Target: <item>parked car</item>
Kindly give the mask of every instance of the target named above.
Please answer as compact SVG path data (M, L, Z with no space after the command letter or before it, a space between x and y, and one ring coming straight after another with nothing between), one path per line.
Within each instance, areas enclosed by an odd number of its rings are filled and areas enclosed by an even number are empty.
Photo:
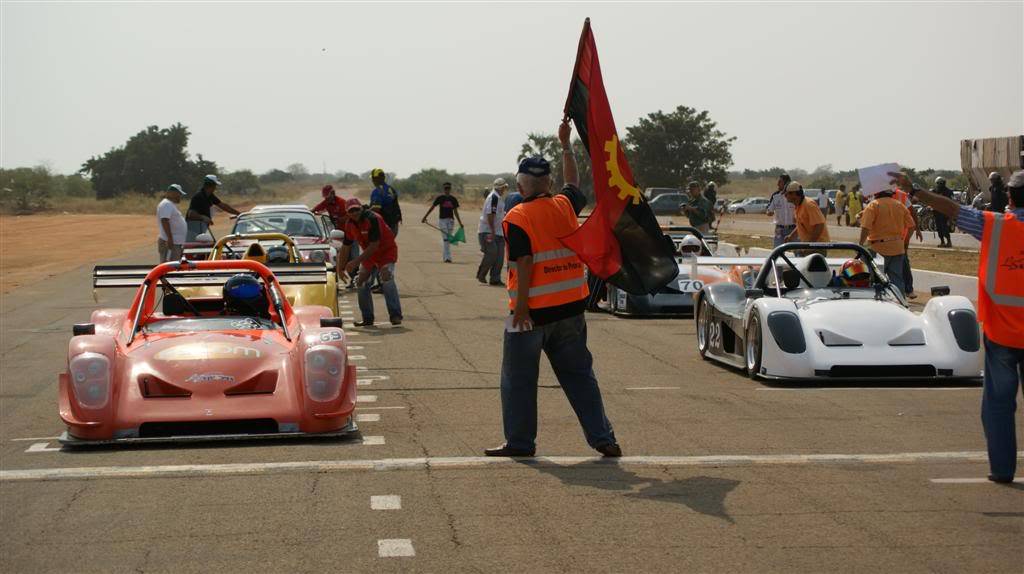
M677 193L667 193L659 195L649 202L650 207L655 214L669 214L674 215L681 214L680 205L687 202L688 196L683 193L679 192Z
M644 196L649 201L659 196L672 193L677 194L682 194L683 190L677 188L657 187L652 187L644 189Z
M749 197L740 201L729 204L726 209L728 213L742 214L747 213L765 213L768 205L768 199L763 197Z

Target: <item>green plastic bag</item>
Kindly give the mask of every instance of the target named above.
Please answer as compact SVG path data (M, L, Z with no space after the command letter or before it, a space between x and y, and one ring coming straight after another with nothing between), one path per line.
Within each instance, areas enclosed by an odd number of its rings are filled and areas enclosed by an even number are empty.
M449 238L449 243L454 245L460 243L465 243L466 241L465 233L464 228L460 226Z

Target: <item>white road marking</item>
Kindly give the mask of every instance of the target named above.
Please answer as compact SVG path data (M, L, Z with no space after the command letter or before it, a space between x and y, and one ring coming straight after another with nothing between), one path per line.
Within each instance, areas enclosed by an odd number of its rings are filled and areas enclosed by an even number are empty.
M390 377L386 375L369 375L363 374L358 377L359 380L373 380L377 381L388 380Z
M382 416L378 413L362 413L356 415L356 422L379 422Z
M627 388L624 390L677 390L682 387L632 387L631 388Z
M930 482L938 484L994 484L986 478L941 478L937 479L930 479ZM1015 478L1013 482L1015 483L1024 484L1024 478Z
M362 442L363 446L377 446L385 444L385 438L382 436L364 436Z
M361 403L365 402L368 403L372 403L377 401L377 395L357 395L356 403Z
M397 495L375 495L370 497L370 505L372 510L401 510L401 496Z
M365 366L356 366L357 371L366 371L369 369Z
M851 464L958 462L983 462L988 459L985 451L960 451L875 454L805 454L674 456L634 456L609 460L598 456L555 456L515 459L503 457L438 457L247 463L56 468L13 470L0 470L0 482L20 481L102 479L107 478L141 478L177 476L246 475L281 473L369 470L438 470L496 466L512 468L535 467L580 467L593 468L627 466L632 467L706 467L776 465Z
M43 437L25 438L21 438L9 439L13 442L41 441L57 440L59 437L55 436L50 437Z
M404 409L407 407L403 406L379 406L377 407L360 407L360 410L385 410Z
M364 355L349 355L348 358L350 360L358 361L362 360L366 360L367 357Z
M35 443L29 446L25 451L27 453L54 452L62 450L60 447L49 447L47 442L38 442L40 443Z
M982 387L884 387L880 386L878 387L768 387L770 388L761 387L754 389L757 391L799 391L803 392L820 391L838 391L861 390L869 390L873 391L878 390L882 391L889 390L912 391L942 391L965 390L976 390L980 391Z
M401 557L412 557L416 555L414 550L411 539L384 539L378 541L378 554L380 558Z
M372 385L372 381L360 379L358 379L357 382L357 387L363 387Z
M359 341L359 344L362 345L381 344L381 341Z
M362 350L366 347L361 346L349 345L345 348L350 351L355 350Z

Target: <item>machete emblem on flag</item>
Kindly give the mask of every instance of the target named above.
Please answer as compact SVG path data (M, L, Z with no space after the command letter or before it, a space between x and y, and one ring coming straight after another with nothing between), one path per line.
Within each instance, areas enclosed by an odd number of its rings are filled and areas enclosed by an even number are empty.
M618 143L617 135L613 135L611 140L607 141L604 146L609 158L606 163L606 168L609 174L609 188L618 188L618 198L624 201L630 199L634 205L639 205L641 201L640 190L629 183L623 176L620 169L618 159L619 141Z

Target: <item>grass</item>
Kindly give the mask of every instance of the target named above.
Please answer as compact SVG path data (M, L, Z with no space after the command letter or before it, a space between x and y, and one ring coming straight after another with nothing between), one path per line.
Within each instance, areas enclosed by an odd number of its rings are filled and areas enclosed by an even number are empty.
M946 249L916 248L911 243L910 256L913 268L917 269L971 276L977 275L979 255L977 251ZM773 238L725 233L718 235L721 241L731 243L741 247L753 247L771 249Z

